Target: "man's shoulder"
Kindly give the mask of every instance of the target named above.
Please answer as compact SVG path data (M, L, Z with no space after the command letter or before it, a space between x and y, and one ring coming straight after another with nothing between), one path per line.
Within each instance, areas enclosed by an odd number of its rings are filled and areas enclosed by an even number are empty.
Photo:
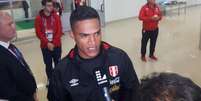
M147 6L149 5L145 4L143 6L142 4L142 9L145 9L149 7Z
M9 55L7 54L6 54L8 50L4 47L0 45L0 58L5 58L5 56Z
M65 65L69 64L69 62L70 62L68 57L67 56L63 58L62 58L55 68L55 70L62 70L67 66Z
M36 16L35 19L40 20L38 19L42 19L43 15L44 17L43 10L44 9L41 9Z
M57 19L60 19L60 17L55 10L54 12L53 10L52 15L53 16Z
M126 52L119 48L112 45L108 43L103 41L102 44L103 51L104 49L106 53L110 55L114 55L118 56L121 55L126 54Z
M111 54L118 56L121 55L125 55L127 53L125 51L117 47L113 46L112 46L108 49L108 53Z
M35 20L38 20L36 21L41 20L41 15L39 13L37 16L36 14Z
M69 68L70 69L73 65L73 60L69 58L68 54L67 56L66 56L60 60L60 61L55 68L56 71L63 71L63 72L67 70L67 72Z
M160 10L161 12L161 8L159 4L156 4L156 9Z

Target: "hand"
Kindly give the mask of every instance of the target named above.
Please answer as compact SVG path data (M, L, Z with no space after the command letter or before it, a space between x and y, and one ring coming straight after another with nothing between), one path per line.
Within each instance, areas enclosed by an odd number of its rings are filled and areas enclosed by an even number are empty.
M54 49L54 44L52 43L48 43L47 46L50 51L53 51Z
M33 96L34 97L34 101L39 101L38 96L37 98L37 93L35 92Z
M160 18L158 15L154 15L154 16L150 18L153 20L158 21Z

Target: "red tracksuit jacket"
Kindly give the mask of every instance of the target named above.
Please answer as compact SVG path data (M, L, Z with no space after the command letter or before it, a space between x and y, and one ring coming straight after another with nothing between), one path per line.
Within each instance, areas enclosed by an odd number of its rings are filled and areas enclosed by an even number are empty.
M54 47L61 47L61 42L62 30L61 21L60 17L56 14L57 13L53 11L50 16L48 16L44 15L43 11L42 9L37 17L36 15L35 24L35 30L37 37L40 39L41 45L40 44L41 48L47 48L47 43L49 42L45 34L45 29L49 29L53 30L53 40L50 42L52 43L56 46Z
M141 9L139 14L139 18L142 22L143 20L143 30L150 31L152 31L158 28L158 22L162 19L162 15L160 9L158 5L155 5L154 8L151 8L149 4L148 3L144 5ZM152 20L151 17L155 16L153 15L158 15L160 17L159 21Z

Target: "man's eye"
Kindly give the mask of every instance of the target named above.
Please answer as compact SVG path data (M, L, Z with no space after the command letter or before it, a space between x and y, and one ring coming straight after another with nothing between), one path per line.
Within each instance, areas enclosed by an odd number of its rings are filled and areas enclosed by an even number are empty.
M95 33L96 35L100 35L101 34L100 30L99 32Z
M80 36L83 38L89 36L86 34L81 34Z

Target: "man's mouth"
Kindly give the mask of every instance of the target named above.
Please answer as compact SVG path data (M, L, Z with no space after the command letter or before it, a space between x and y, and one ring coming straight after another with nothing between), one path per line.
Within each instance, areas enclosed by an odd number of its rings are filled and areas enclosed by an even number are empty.
M96 48L95 47L91 47L87 49L90 51L96 51Z

